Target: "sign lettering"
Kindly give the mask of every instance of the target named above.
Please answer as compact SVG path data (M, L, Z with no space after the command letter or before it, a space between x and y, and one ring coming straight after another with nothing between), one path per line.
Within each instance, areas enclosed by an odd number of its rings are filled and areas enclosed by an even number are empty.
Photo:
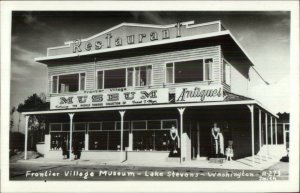
M83 51L87 51L98 50L104 48L111 48L113 44L114 45L118 47L123 45L122 42L127 45L131 45L137 43L142 43L145 41L145 37L146 38L151 41L155 41L159 39L159 36L162 40L171 38L170 37L170 30L168 29L164 29L159 32L157 31L151 31L153 32L147 34L143 33L137 34L133 34L123 37L125 39L124 42L123 42L122 37L118 37L113 35L114 34L108 33L107 34L106 33L104 42L100 41L91 42L87 41L83 46L80 39L77 39L73 41L73 53L81 52ZM181 30L182 24L178 23L174 26L176 30L176 38L181 37ZM104 47L103 43L105 44L106 41L106 45ZM136 36L138 38L135 40Z
M198 86L184 87L176 88L175 93L175 102L179 103L182 102L197 102L216 101L222 101L224 100L223 93L223 89L221 85L217 85L203 86L202 85Z
M169 99L169 94L167 88L160 88L161 89L134 90L119 90L117 89L105 90L100 93L94 92L87 92L83 94L79 94L76 96L55 96L50 98L50 109L61 109L84 108L100 107L111 106L135 105L153 104L164 103L168 103Z

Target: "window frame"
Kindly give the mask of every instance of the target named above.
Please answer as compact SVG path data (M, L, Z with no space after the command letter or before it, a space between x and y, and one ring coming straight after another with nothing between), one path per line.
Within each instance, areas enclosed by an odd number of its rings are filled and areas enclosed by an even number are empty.
M51 75L51 92L49 93L54 94L59 94L70 93L74 93L86 90L86 89L87 72L85 71L80 71L78 72L67 73L63 73L55 74ZM78 90L73 92L64 92L60 93L59 90L59 82L60 78L58 77L62 76L67 75L72 75L74 74L78 74ZM81 84L81 80L80 78L82 73L84 73L85 74L84 79L84 89L82 90L80 90ZM56 92L53 92L53 77L54 77L57 76Z
M146 65L133 65L120 68L114 67L116 68L112 68L98 69L96 71L96 86L97 90L108 89L112 89L110 88L104 88L105 82L105 71L112 70L125 69L125 86L123 87L117 87L120 88L135 88L152 87L153 85L153 64L150 64ZM136 86L135 81L136 83L136 78L135 74L136 72L135 68L145 67L149 67L147 66L151 66L151 84L149 85L140 86ZM128 69L129 69L132 68L133 70L133 84L132 86L128 86ZM99 71L103 71L103 76L102 89L98 89L98 73Z
M231 71L232 65L224 58L223 57L222 64L222 78L223 76L222 82L227 85L230 86L231 86L231 79L232 79L231 75ZM226 74L226 64L228 65L229 73L229 79L227 83L226 79L227 81Z
M105 71L104 70L96 70L96 84L95 82L96 86L96 90L100 90L104 89L104 81ZM101 72L102 71L102 88L98 88L98 72Z
M184 59L180 60L176 60L168 61L164 62L164 67L165 75L164 79L165 79L164 83L167 85L178 84L187 83L196 82L194 81L188 82L175 83L175 63L178 62L185 62L197 60L202 60L203 62L203 80L196 81L197 82L209 82L214 81L213 68L214 62L214 58L212 57L198 57L200 58ZM211 80L205 80L205 60L207 60L208 59L212 59L211 76ZM167 64L168 64L171 63L173 64L173 82L171 83L167 83Z

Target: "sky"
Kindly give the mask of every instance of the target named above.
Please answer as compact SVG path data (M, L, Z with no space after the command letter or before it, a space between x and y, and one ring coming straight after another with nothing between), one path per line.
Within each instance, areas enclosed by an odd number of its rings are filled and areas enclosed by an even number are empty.
M11 96L10 105L16 107L21 103L29 96L35 93L46 93L47 83L47 69L46 65L40 63L34 62L34 58L45 56L48 47L60 46L65 42L80 38L85 38L96 34L109 28L124 22L155 24L169 24L193 20L197 23L209 22L219 20L223 23L226 28L230 30L233 35L246 51L252 60L255 68L270 85L261 84L254 84L251 91L255 98L261 102L275 113L280 112L290 112L288 99L290 98L289 90L290 52L290 13L277 11L250 12L211 11L177 12L172 11L150 12L61 12L56 11L50 12L44 12L37 11L33 12L13 12L12 17L11 56ZM15 123L13 131L17 131L18 125L19 114L15 113L13 117ZM22 130L24 122L23 117L21 117L20 130Z

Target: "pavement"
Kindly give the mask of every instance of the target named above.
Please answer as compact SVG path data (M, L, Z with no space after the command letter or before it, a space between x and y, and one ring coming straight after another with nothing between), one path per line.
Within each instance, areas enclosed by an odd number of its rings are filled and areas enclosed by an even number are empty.
M256 170L261 171L270 167L279 161L279 158L274 158L268 157L270 158L255 156L253 161L252 157L248 157L236 160L231 161L227 161L221 164L215 163L211 163L207 160L197 160L187 161L182 163L171 161L159 162L155 162L147 160L130 160L121 162L117 160L102 159L100 160L87 160L81 159L77 160L61 159L62 160L56 159L48 159L41 157L36 159L22 160L18 160L18 162L23 163L35 163L52 164L75 165L100 165L123 166L141 166L145 167L149 166L156 167L175 167L179 168L183 167L207 168L214 169L229 169L252 170Z

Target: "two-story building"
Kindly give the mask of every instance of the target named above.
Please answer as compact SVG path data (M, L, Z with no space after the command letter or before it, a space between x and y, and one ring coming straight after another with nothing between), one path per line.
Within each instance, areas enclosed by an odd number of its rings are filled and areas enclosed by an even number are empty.
M183 162L202 157L210 157L212 148L211 135L211 129L216 121L223 134L225 148L229 140L233 141L235 158L240 158L250 156L254 157L264 145L273 144L277 141L276 115L272 113L259 102L248 96L249 76L249 71L254 65L246 52L229 31L218 21L199 24L191 21L167 25L160 25L125 23L118 25L90 37L66 42L61 46L48 48L46 57L36 58L36 61L48 65L48 90L47 99L50 103L49 108L42 111L24 112L27 123L29 115L42 114L46 116L45 157L62 159L62 148L66 143L68 149L76 143L77 148L81 149L81 159L132 160L143 160L164 161L168 158L171 148L170 130L172 126L178 128L179 133L181 154L179 160ZM26 140L27 136L28 124L26 124Z

